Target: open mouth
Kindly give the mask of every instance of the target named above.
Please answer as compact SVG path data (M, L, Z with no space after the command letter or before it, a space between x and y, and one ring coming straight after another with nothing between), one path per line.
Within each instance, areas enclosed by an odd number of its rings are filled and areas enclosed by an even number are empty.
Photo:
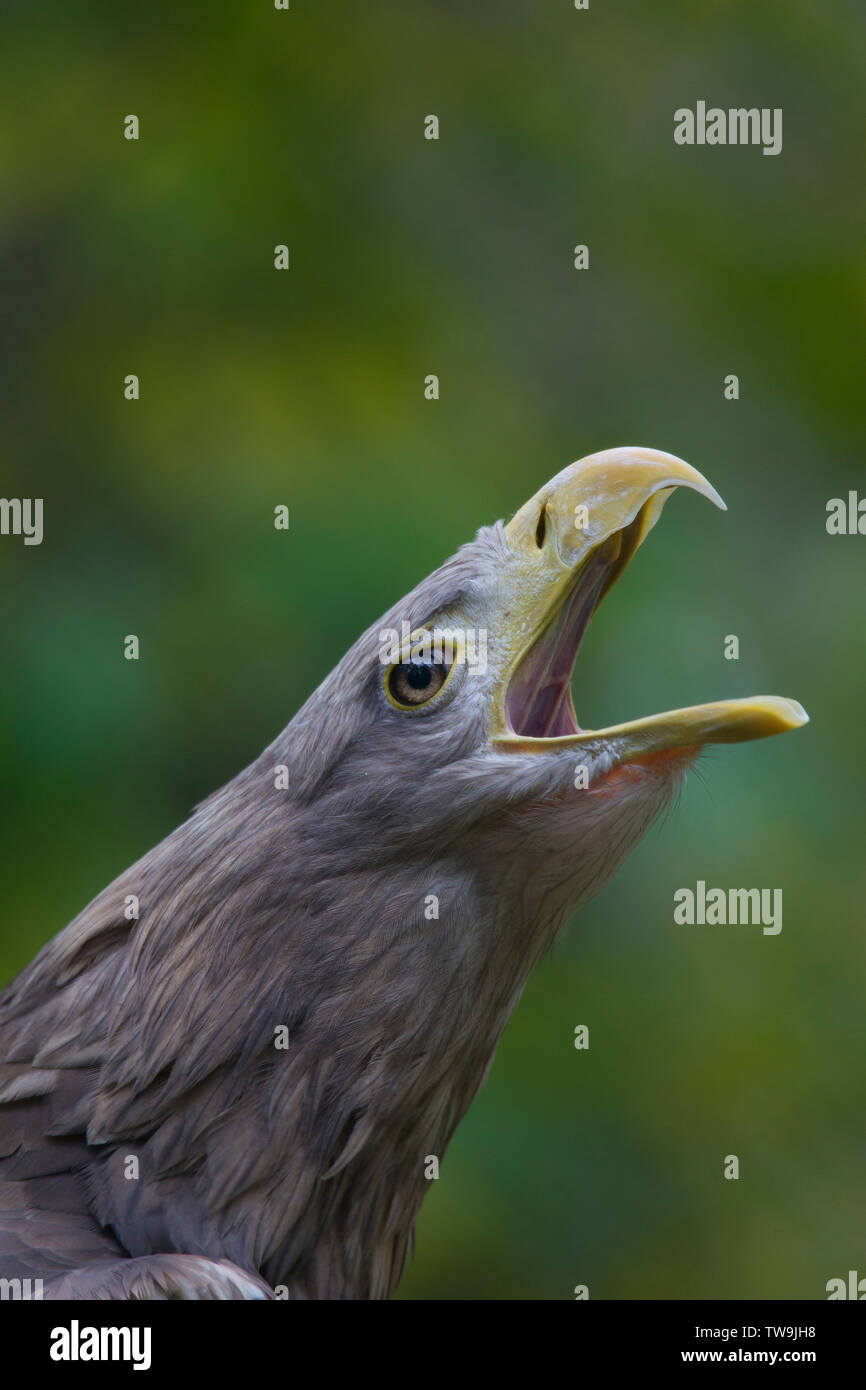
M590 554L551 620L523 657L509 684L505 708L508 728L514 734L529 738L544 739L581 734L571 697L571 680L579 647L590 620L602 598L622 572L636 549L645 526L644 507L630 525L612 535Z
M521 655L506 682L493 739L498 748L535 753L575 748L605 754L610 766L673 750L713 743L734 743L768 736L802 726L809 718L797 701L775 696L758 696L718 701L669 711L594 730L580 729L572 702L571 681L579 646L595 609L657 521L666 499L680 485L700 492L724 511L724 503L705 478L681 460L655 450L627 447L597 453L568 467L525 503L503 530L515 564L515 603L523 620L519 629L538 633ZM588 516L588 526L576 530L579 509Z

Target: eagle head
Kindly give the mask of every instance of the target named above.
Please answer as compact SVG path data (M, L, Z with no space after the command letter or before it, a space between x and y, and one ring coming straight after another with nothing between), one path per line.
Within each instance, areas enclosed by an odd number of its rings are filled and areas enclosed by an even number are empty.
M74 1165L77 1226L101 1253L110 1231L113 1287L245 1288L244 1278L287 1287L292 1297L385 1297L396 1287L430 1172L482 1082L527 978L569 914L607 881L676 791L703 744L753 739L799 726L807 717L795 701L764 696L699 705L588 731L579 725L571 695L572 669L587 623L650 530L672 490L683 485L725 506L705 478L676 457L643 448L618 448L587 457L555 476L506 523L487 527L364 633L266 751L93 901L8 989L0 1007L0 1041L8 1038L8 1087L0 1097L0 1118L26 1103L33 1152L12 1159L14 1180L30 1182L28 1221L44 1199L46 1230L58 1217L37 1184ZM66 1292L109 1285L92 1261L57 1285ZM125 1181L131 1154L145 1180Z

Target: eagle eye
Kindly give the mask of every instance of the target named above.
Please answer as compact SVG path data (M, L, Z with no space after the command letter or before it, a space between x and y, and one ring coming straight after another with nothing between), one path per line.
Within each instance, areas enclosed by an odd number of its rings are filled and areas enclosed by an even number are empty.
M402 709L411 709L427 703L441 690L447 679L451 668L450 663L410 660L390 667L386 682L386 689L392 703Z

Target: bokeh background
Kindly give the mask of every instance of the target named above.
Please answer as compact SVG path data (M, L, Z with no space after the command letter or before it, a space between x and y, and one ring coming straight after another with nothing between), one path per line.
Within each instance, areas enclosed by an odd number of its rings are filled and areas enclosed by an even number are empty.
M0 492L46 499L43 546L0 537L0 757L2 793L0 978L11 976L105 884L262 749L365 626L481 525L508 514L566 462L602 447L633 442L669 449L699 466L728 500L727 516L682 492L588 637L575 676L578 717L589 726L694 701L768 691L799 697L813 722L794 736L709 753L676 811L574 923L529 984L483 1092L462 1125L424 1208L402 1298L569 1298L579 1282L596 1298L823 1298L827 1279L866 1267L864 995L865 537L828 537L825 504L864 481L864 12L855 4L783 0L601 4L377 0L371 5L216 1L203 5L6 2L0 63L0 249L3 261ZM700 878L713 885L782 887L784 929L675 927L672 893ZM784 109L784 149L675 147L673 111L697 102ZM140 634L141 661L122 660L122 637ZM291 271L273 270L274 244L291 247ZM291 507L289 533L272 529L276 504ZM591 1027L590 1051L573 1050L575 1024ZM727 1153L740 1155L740 1181L721 1178ZM573 270L574 244L590 246L590 270ZM125 374L140 375L141 400L123 399ZM422 138L427 113L440 116L439 143ZM142 122L137 144L121 137L127 113ZM727 633L741 638L740 661L722 658ZM425 401L422 381L438 373L442 398ZM740 400L724 400L723 378L740 376Z

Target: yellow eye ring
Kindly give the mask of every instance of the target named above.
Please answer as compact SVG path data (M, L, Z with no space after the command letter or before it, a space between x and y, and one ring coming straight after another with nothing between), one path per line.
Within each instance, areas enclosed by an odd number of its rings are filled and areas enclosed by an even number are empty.
M385 671L383 686L386 697L391 706L403 713L415 713L439 704L439 697L452 680L455 670L463 668L465 660L465 636L462 629L435 626L431 629L423 627L406 636L403 644Z

